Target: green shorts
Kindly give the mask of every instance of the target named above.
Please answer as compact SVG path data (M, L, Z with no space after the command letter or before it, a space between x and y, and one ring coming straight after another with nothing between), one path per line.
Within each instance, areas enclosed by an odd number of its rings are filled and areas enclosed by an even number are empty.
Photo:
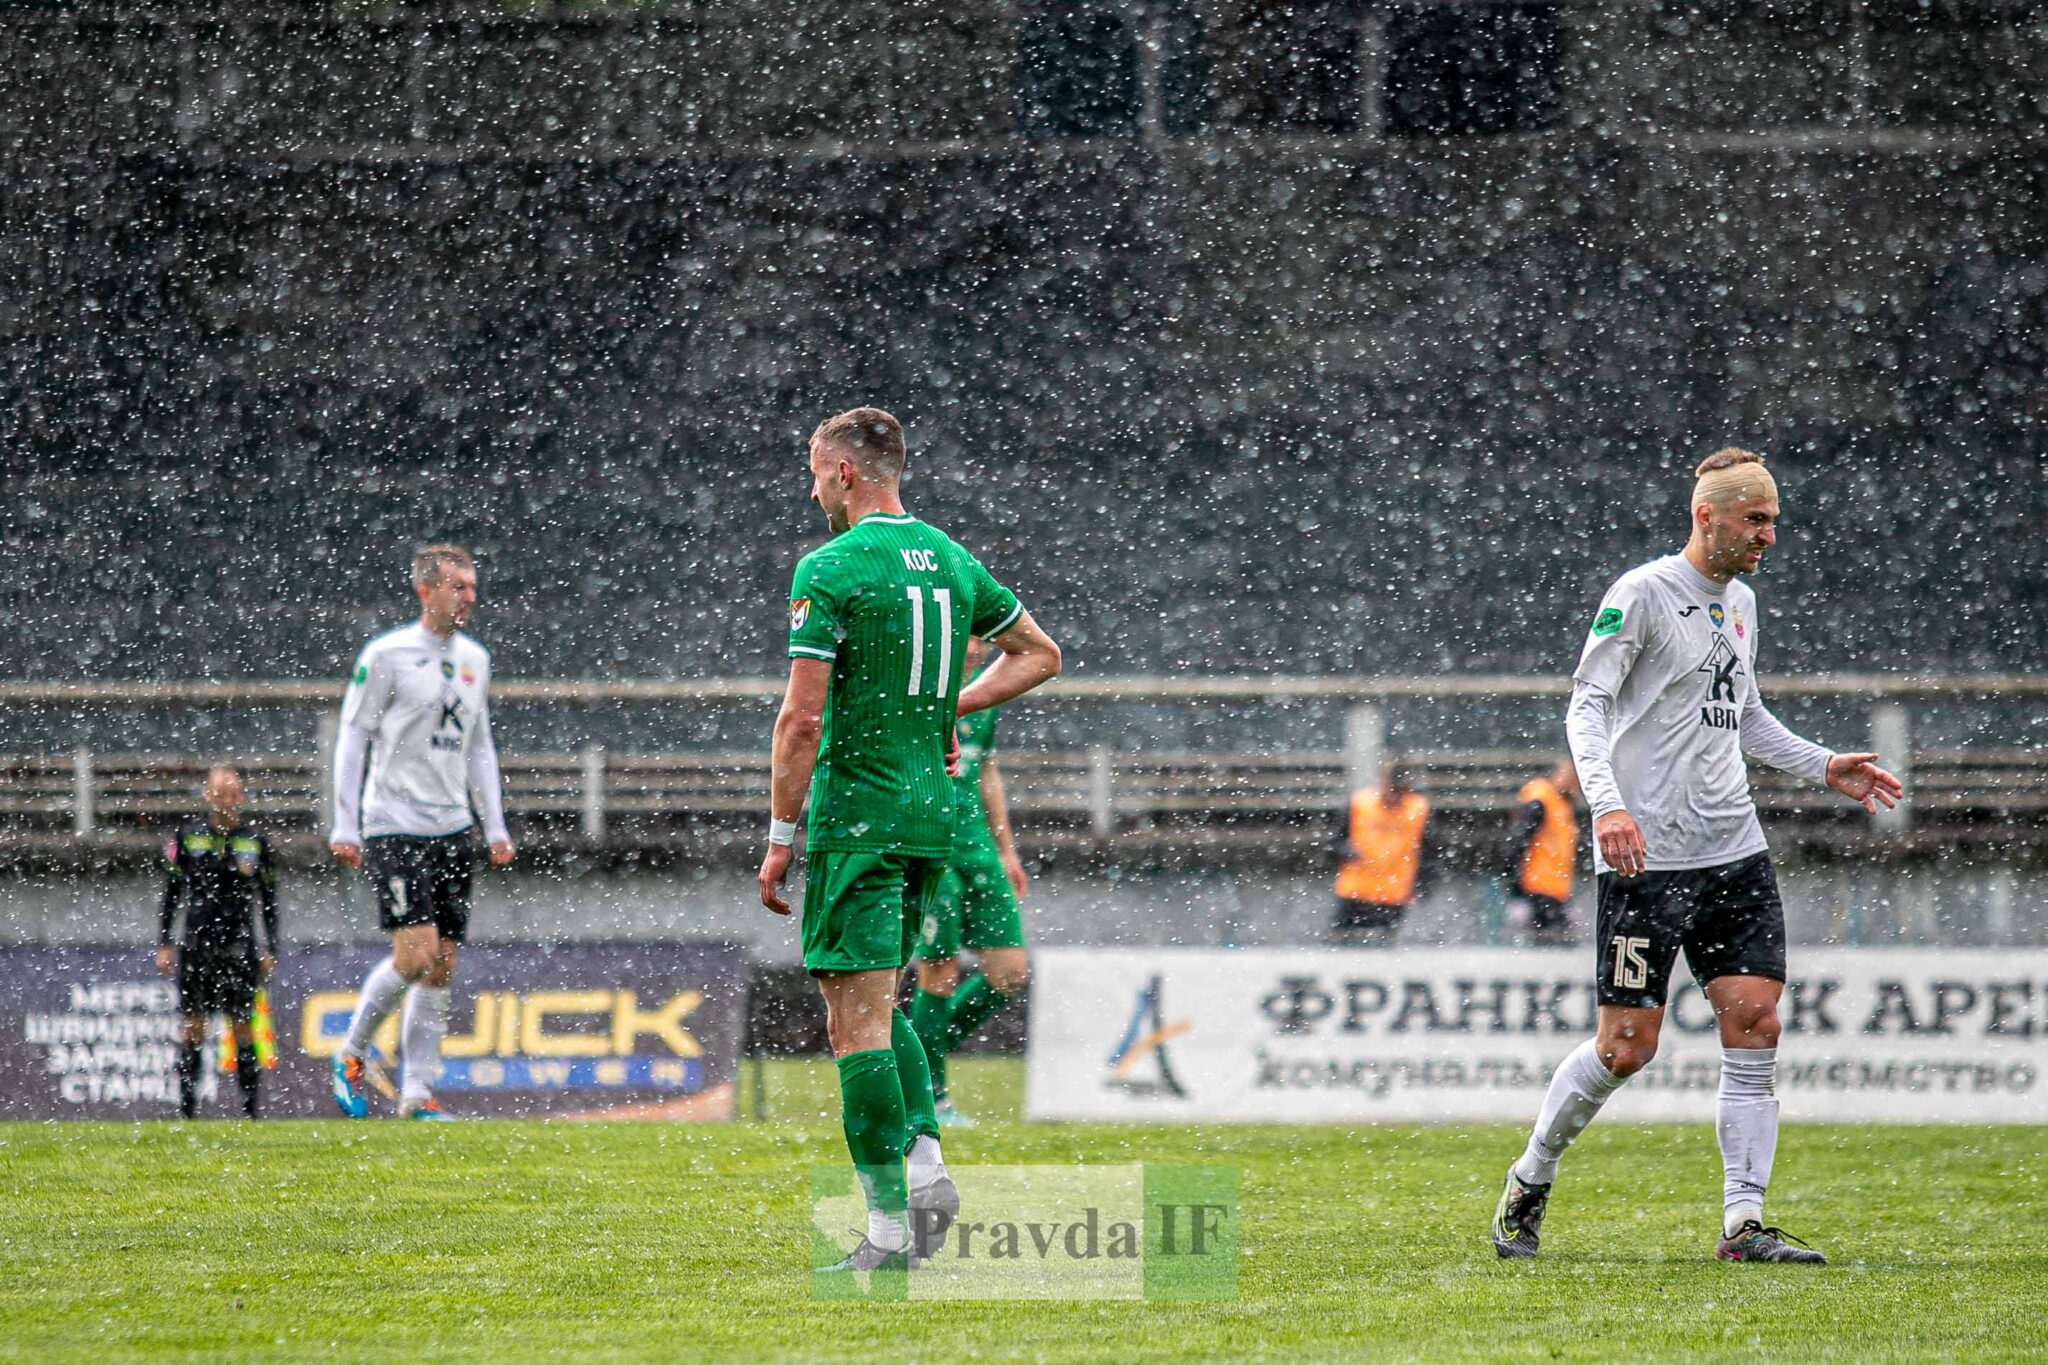
M945 862L941 859L898 854L851 851L825 851L806 854L802 926L803 964L812 973L904 968L938 887Z
M975 949L1024 947L1024 939L1018 902L995 849L969 849L956 852L945 868L936 899L923 916L915 956L928 960L946 960L957 956L964 947Z

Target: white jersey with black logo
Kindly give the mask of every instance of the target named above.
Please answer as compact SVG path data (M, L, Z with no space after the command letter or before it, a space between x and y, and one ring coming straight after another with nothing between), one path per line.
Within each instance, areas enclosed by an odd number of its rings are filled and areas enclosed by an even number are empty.
M475 823L469 796L473 757L489 756L488 780L495 790L497 777L487 698L491 664L489 651L461 631L444 638L416 623L374 638L363 650L342 703L343 744L350 726L369 734L370 756L361 798L359 835L439 836L460 832ZM336 835L349 843L346 817L352 814L348 791L337 792Z
M1567 728L1583 792L1595 817L1624 808L1642 831L1649 870L1683 870L1722 865L1766 850L1766 841L1752 800L1744 754L1816 780L1824 776L1830 752L1785 730L1760 701L1754 673L1759 621L1754 592L1740 580L1720 585L1695 570L1684 555L1672 555L1630 570L1610 588L1594 618L1577 669ZM1595 870L1608 870L1595 844Z

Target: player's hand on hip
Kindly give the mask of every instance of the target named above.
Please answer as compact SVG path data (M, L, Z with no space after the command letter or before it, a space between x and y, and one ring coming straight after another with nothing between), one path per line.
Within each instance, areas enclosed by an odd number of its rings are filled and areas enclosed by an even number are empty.
M1902 797L1903 787L1900 779L1876 764L1877 753L1837 753L1828 762L1825 779L1828 785L1861 804L1870 812L1876 813L1880 801L1886 809L1894 808Z
M515 844L508 840L493 841L489 846L489 861L493 867L502 868L512 863L516 854Z
M768 848L759 873L759 887L762 904L776 914L790 914L790 906L781 894L781 887L792 861L793 851L791 846L771 843Z
M960 775L962 752L957 731L949 731L949 740L945 758L945 770L949 777L956 778Z
M167 977L173 974L175 963L175 949L170 945L159 945L155 952L155 965L159 975Z
M1002 859L1003 870L1015 897L1021 902L1026 896L1029 882L1020 858L1012 854Z
M360 868L362 861L362 848L358 843L330 842L328 846L331 856L337 861L350 868Z
M1595 822L1595 837L1603 858L1611 869L1621 876L1634 876L1642 872L1646 864L1646 848L1640 830L1626 810L1616 810L1600 815Z

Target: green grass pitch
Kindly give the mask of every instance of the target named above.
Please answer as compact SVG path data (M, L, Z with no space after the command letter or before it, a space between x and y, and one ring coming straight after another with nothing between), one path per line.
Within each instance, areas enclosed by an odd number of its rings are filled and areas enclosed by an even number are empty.
M1823 1360L2040 1358L2048 1314L2048 1147L2039 1128L1786 1127L1769 1214L1831 1254L1827 1269L1716 1264L1711 1258L1720 1169L1708 1126L1595 1125L1565 1163L1538 1262L1499 1263L1483 1237L1501 1173L1523 1140L1516 1128L1111 1127L1014 1123L1021 1068L1013 1061L956 1062L956 1094L991 1122L947 1138L952 1162L1195 1161L1238 1165L1243 1234L1238 1300L1224 1303L817 1303L806 1276L808 1165L843 1159L827 1063L771 1063L768 1122L710 1126L298 1122L0 1125L0 1359L613 1359L1168 1360L1757 1358Z

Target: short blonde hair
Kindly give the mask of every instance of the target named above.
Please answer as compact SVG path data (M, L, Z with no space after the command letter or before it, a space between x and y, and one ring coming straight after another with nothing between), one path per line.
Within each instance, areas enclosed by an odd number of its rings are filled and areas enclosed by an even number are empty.
M1775 479L1758 454L1733 447L1726 447L1711 454L1697 466L1691 506L1695 509L1704 504L1721 511L1737 503L1761 496L1776 500L1777 494Z
M421 547L413 553L411 565L412 582L417 587L439 586L444 566L466 569L474 573L475 565L471 553L462 546L446 543L437 543Z
M1756 453L1730 446L1715 451L1699 463L1695 470L1695 478L1702 477L1708 473L1745 464L1763 464L1763 458Z

